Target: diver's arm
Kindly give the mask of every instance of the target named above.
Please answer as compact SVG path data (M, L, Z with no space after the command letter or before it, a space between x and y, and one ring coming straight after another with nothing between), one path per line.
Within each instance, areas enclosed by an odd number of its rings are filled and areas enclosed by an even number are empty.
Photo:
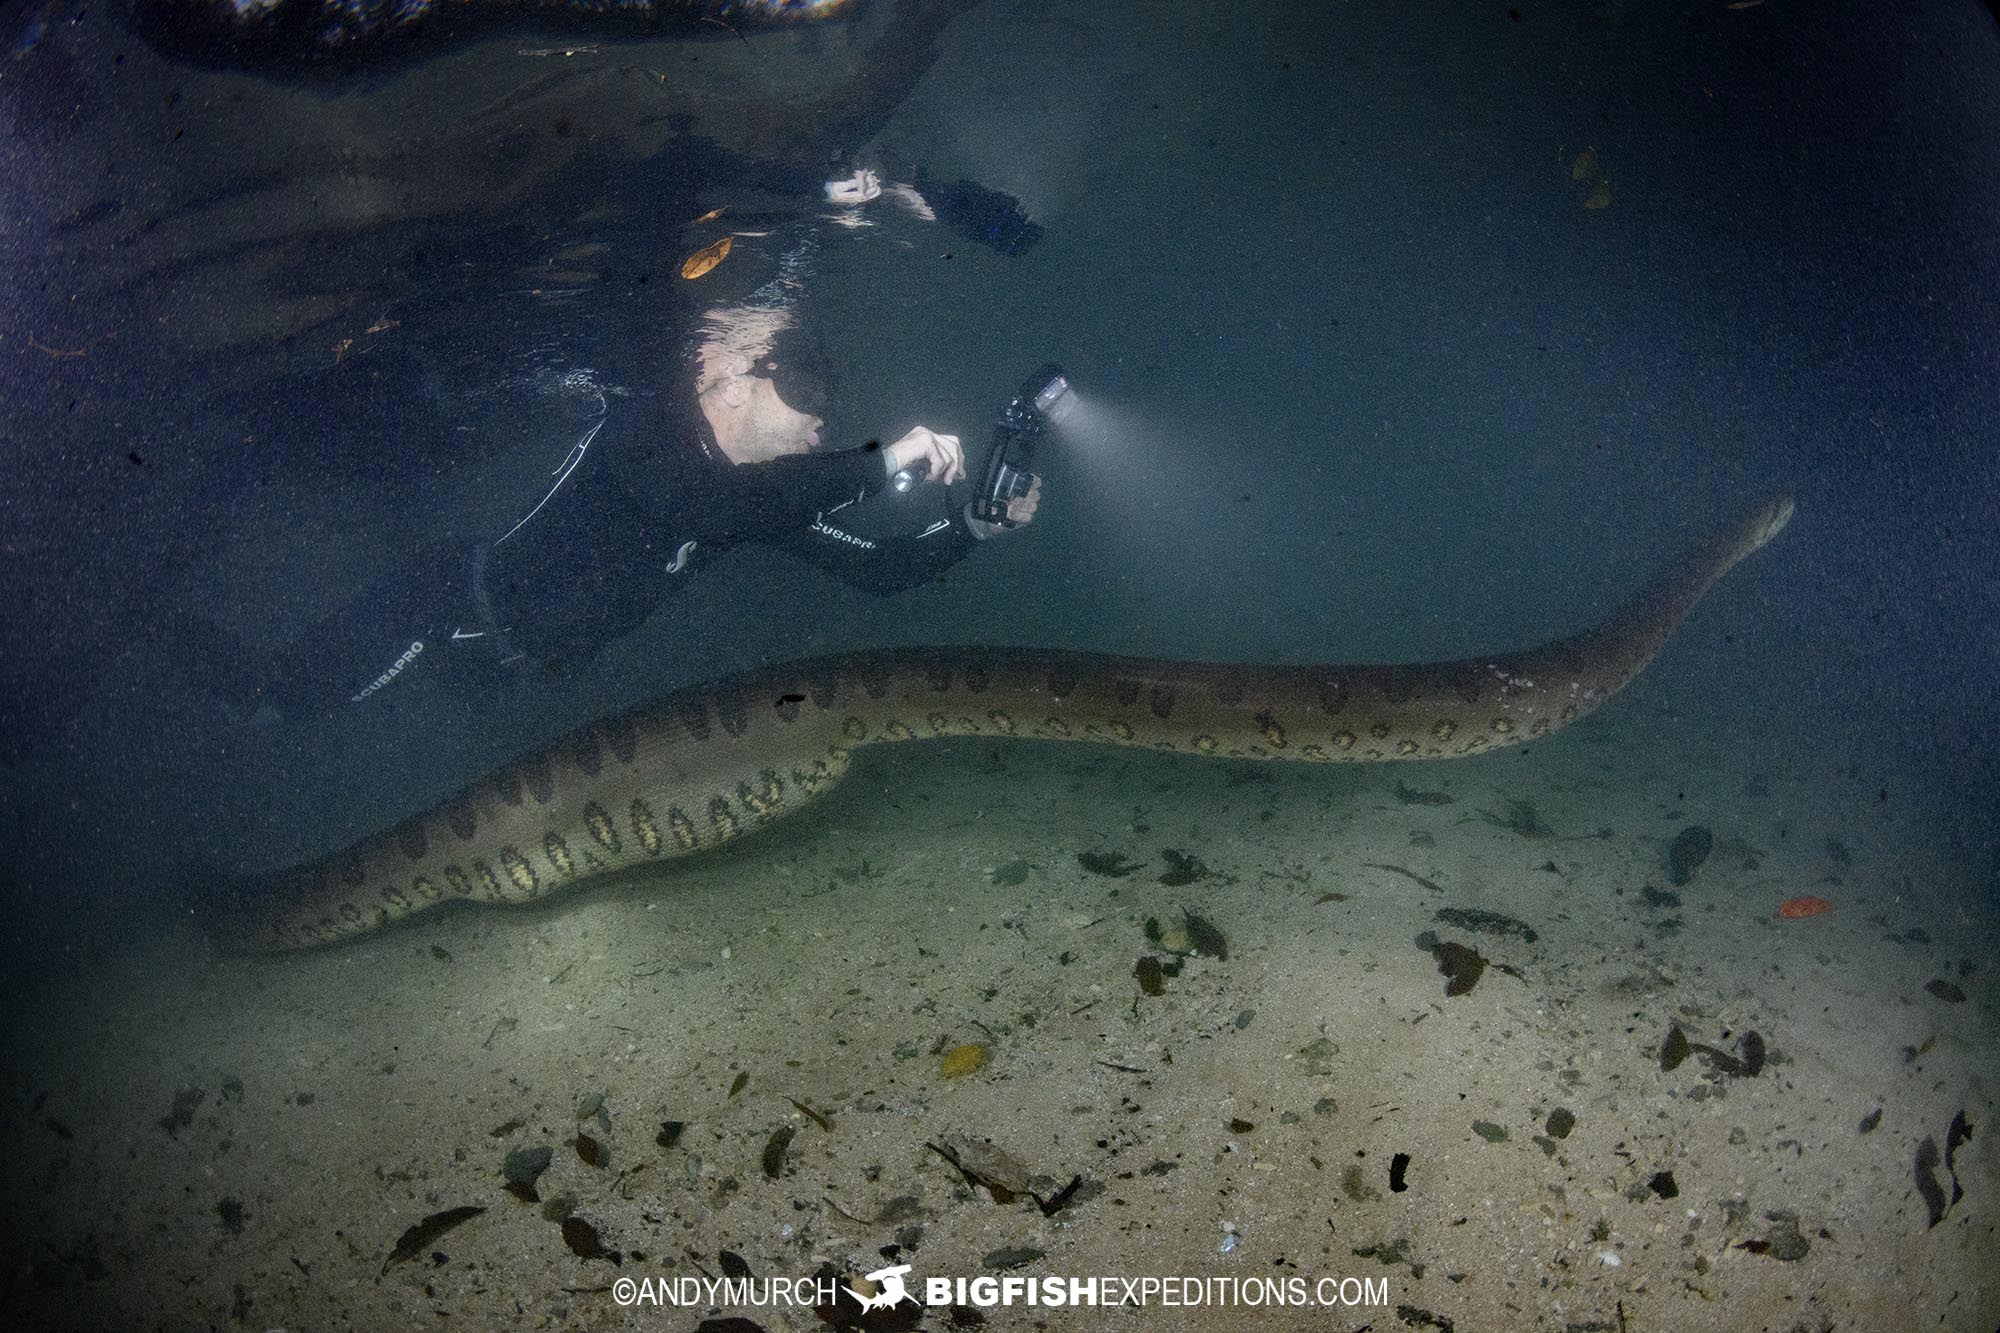
M958 437L917 426L886 448L875 444L840 452L785 455L767 461L732 465L711 478L705 487L711 499L703 505L693 537L722 546L735 541L780 537L798 530L817 515L880 491L898 469L915 468L946 485L964 476L964 455Z
M879 595L899 593L932 580L964 558L982 539L962 507L915 534L889 538L867 537L846 528L844 521L845 504L815 515L809 524L777 545L854 587Z
M816 514L884 489L890 474L884 450L860 449L827 454L788 455L763 462L728 465L713 469L705 484L702 501L692 514L696 526L689 536L720 546L742 541L778 538L796 531L811 522Z

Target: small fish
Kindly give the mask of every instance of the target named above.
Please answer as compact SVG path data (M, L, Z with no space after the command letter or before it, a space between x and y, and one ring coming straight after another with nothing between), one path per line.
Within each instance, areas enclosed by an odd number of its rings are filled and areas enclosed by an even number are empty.
M831 1132L832 1128L830 1120L825 1116L811 1107L795 1099L787 1098L791 1105L814 1122L824 1131Z
M370 325L364 332L372 335L384 332L399 326L400 320L383 318Z
M696 252L685 261L680 270L684 279L691 280L699 278L713 269L727 257L733 244L733 238L726 236L711 245Z
M1824 898L1813 896L1801 896L1789 899L1782 903L1777 910L1777 915L1780 919L1789 920L1808 918L1832 911L1834 904Z
M726 212L728 206L722 206L711 210L685 225L699 225L716 220Z

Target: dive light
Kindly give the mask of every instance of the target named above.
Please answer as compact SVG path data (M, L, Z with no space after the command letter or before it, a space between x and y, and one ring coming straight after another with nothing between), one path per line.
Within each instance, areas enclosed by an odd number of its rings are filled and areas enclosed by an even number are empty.
M1032 469L1038 440L1051 424L1060 421L1074 403L1073 391L1061 369L1051 362L1033 373L1004 407L996 424L972 514L981 521L1004 526L1015 526L1006 513L1012 499L1027 496L1038 478ZM896 492L905 493L929 473L928 460L921 460L895 473L891 481Z
M1052 363L1039 368L1024 383L1002 411L995 428L978 494L973 505L973 516L988 523L1014 527L1007 515L1009 501L1027 495L1037 480L1033 468L1038 441L1050 424L1060 420L1075 402L1072 390L1060 368Z

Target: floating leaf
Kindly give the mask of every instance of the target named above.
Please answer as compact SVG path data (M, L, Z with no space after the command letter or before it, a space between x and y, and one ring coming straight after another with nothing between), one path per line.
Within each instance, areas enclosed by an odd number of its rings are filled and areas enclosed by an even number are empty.
M689 280L698 279L719 265L729 254L733 244L733 238L726 236L716 242L694 253L682 264L681 277Z

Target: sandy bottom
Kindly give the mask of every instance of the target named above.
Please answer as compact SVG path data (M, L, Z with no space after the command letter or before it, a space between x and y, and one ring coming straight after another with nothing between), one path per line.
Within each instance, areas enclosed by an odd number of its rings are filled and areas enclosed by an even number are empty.
M855 1274L907 1262L910 1282L984 1275L1271 1280L1283 1295L1374 1289L1337 1309L1209 1304L882 1312L866 1327L1085 1327L1991 1329L1997 1322L1991 916L1943 879L1918 820L1808 759L1755 772L1728 746L1632 707L1528 753L1456 765L1286 770L1054 746L947 744L872 755L824 808L726 854L531 910L453 912L333 953L260 960L211 959L190 936L113 965L13 1021L3 1177L18 1228L0 1290L19 1320L69 1327L699 1327L819 1328L810 1308L738 1305L621 1309L614 1280ZM1914 1163L1963 1108L1974 1134L1952 1154L1962 1197L1931 1227ZM1690 822L1714 829L1715 850L1675 905L1663 897L1667 843ZM1451 997L1422 932L1475 948L1490 964L1470 993ZM1664 1073L1658 1051L1676 1022L1690 1041L1741 1059L1759 1033L1767 1059L1753 1076L1699 1053ZM550 1148L531 1203L503 1188L510 1151ZM1533 927L1535 940L1437 921L1444 907L1500 913ZM483 1211L391 1260L407 1228L461 1206ZM1780 922L1774 908L1800 893L1834 901L1830 915ZM982 1068L943 1078L947 1053L974 1042L990 1053ZM1547 834L1504 827L1510 801L1532 801ZM1189 911L1209 952L1177 957ZM1078 853L1123 856L1121 877L1085 867ZM1164 965L1153 996L1134 973L1144 957Z

